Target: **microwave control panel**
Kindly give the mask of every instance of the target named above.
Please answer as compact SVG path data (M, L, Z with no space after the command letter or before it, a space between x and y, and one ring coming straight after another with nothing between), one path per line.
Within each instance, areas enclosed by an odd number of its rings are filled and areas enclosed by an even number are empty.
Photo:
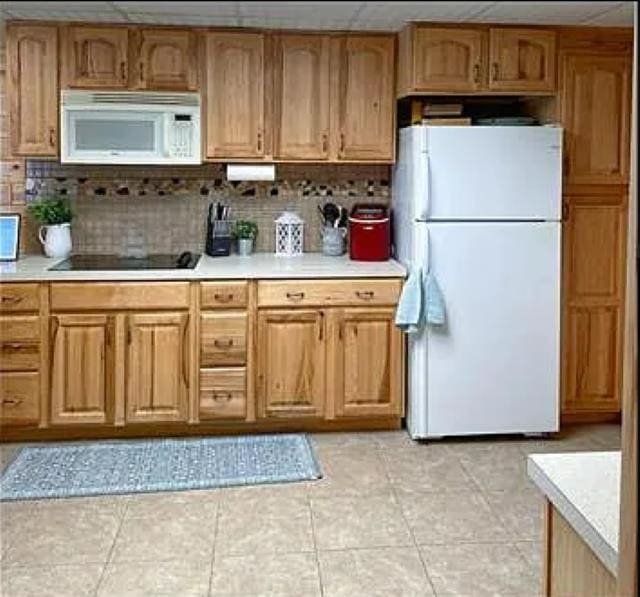
M171 127L172 133L170 152L173 157L180 158L186 158L192 156L193 120L191 115L187 114L175 114Z

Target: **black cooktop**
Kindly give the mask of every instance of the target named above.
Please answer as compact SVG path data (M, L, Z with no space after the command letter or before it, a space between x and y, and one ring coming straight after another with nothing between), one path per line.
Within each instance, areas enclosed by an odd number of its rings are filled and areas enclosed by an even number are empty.
M155 254L142 258L123 257L116 255L74 255L48 269L52 271L82 271L111 270L186 269L195 269L201 254L185 252L179 255Z

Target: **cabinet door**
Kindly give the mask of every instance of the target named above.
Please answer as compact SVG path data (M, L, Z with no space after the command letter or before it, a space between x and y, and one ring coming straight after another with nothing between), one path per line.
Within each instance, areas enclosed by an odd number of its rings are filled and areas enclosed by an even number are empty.
M338 159L348 161L393 161L395 133L394 128L394 38L384 36L346 36L339 41L340 47L338 126Z
M317 310L301 310L276 310L259 312L258 335L258 394L260 414L264 417L283 417L298 416L323 417L325 390L325 329L324 312Z
M551 31L492 28L490 32L490 65L489 89L499 91L550 92L556 89L556 70L555 33Z
M125 27L88 27L80 25L63 27L62 36L61 84L63 88L110 88L115 89L126 88L128 84L128 40L129 30Z
M280 35L276 43L275 84L275 157L280 159L323 160L328 158L329 146L329 112L330 90L329 70L330 48L329 37L320 35L292 35Z
M471 29L425 27L417 26L413 31L412 48L413 64L405 67L413 69L413 90L418 91L473 92L483 87L486 81L485 64L486 31Z
M8 94L12 152L16 155L56 157L58 149L58 87L57 83L58 53L57 28L53 26L39 26L15 25L7 28Z
M187 417L189 374L188 313L142 313L129 315L127 333L126 394L126 422L130 423L184 421Z
M187 31L160 29L143 29L136 33L136 50L135 77L136 85L139 89L189 91L197 89L197 63L196 38L193 32Z
M206 85L207 157L212 159L235 158L245 158L262 159L265 153L264 134L264 35L251 33L227 33L218 32L206 34L206 65L205 69Z
M570 184L625 184L628 180L630 92L630 77L631 67L630 56L625 54L611 55L583 54L565 54L562 59L562 119L565 130L565 160L564 171L565 181Z
M603 197L568 198L568 210L564 233L563 267L564 285L564 302L562 408L563 414L591 412L618 412L620 408L620 367L622 343L622 320L624 289L626 230L626 210L623 203L603 204Z
M112 316L100 314L92 315L82 315L70 314L51 316L52 340L51 383L51 423L67 425L78 424L103 424L107 422L113 408L113 385L114 355L112 343L114 321Z
M333 378L334 406L335 415L339 417L348 416L400 416L402 412L402 370L403 362L402 335L394 325L395 309L362 309L354 308L344 310L336 319L337 333L333 334L334 342L331 346L330 355L335 371Z

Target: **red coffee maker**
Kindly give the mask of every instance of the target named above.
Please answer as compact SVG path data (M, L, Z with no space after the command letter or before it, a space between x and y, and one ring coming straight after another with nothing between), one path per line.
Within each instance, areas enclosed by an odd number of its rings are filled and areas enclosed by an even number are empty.
M349 251L351 259L363 261L387 261L390 257L390 244L391 239L389 210L384 204L354 204L349 219Z

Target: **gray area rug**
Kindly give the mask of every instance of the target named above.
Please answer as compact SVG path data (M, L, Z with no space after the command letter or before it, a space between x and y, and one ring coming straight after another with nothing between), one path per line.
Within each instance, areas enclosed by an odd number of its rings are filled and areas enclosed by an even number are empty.
M311 443L305 434L270 434L252 436L100 441L41 446L27 446L19 450L0 478L0 497L1 501L186 490L319 479L322 475Z

